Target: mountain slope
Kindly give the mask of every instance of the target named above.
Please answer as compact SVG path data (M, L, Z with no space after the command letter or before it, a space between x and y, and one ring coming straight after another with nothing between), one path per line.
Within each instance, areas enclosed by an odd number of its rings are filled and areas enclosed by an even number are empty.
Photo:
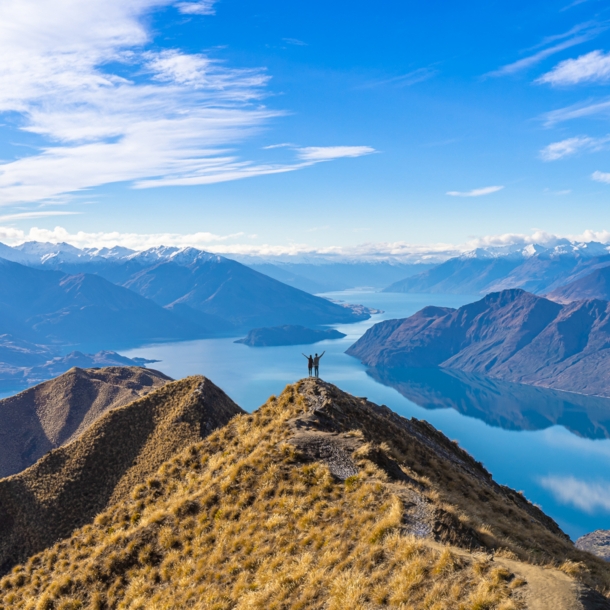
M561 303L567 303L578 300L593 299L598 299L606 301L610 300L610 265L597 270L583 277L558 288L550 292L547 296L548 298Z
M74 529L92 521L97 514L111 504L125 501L130 495L134 486L149 479L162 463L190 444L201 439L242 411L225 393L203 377L190 377L183 380L169 383L148 395L125 406L108 411L72 442L49 453L25 471L0 481L0 572L5 572L18 562L71 534Z
M322 381L308 380L286 388L279 398L273 397L253 415L242 415L162 466L156 475L133 489L131 496L113 505L70 538L36 556L0 581L0 606L23 607L35 600L40 607L157 608L288 608L342 610L348 608L485 608L489 610L513 610L526 607L547 585L579 608L578 596L594 596L604 609L605 599L556 570L533 566L554 563L598 588L608 586L609 566L602 561L576 549L554 522L517 493L496 483L480 464L425 422L403 419L386 408L350 396ZM484 551L497 548L495 561Z
M171 262L161 263L143 270L124 283L125 287L165 307L185 306L195 311L225 319L240 329L247 328L291 324L315 326L320 324L353 322L368 318L369 314L355 311L284 284L234 261L220 257L209 255L203 258L199 257L186 266Z
M19 472L30 466L49 451L67 443L89 427L98 417L108 410L127 404L172 380L158 371L134 367L110 367L108 368L83 370L79 368L73 368L63 375L0 401L0 478Z
M593 395L610 396L610 387L607 381L610 377L610 303L597 300L578 302L565 306L520 290L507 290L487 295L484 299L457 309L427 307L407 319L382 322L368 330L347 352L369 366L381 368L424 367L446 367L517 382Z
M192 338L203 333L200 329L152 302L124 288L115 285L99 276L82 274L70 276L58 271L36 269L0 259L0 283L3 287L0 297L0 333L11 334L23 339L62 343L70 342L108 347L155 340Z

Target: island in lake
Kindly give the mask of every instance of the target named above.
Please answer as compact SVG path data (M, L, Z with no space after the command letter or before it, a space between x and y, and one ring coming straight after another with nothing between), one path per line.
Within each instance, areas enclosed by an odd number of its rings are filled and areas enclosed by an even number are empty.
M275 327L257 328L250 331L246 337L235 341L235 343L242 343L249 346L255 347L311 344L330 339L339 339L346 336L345 334L333 329L317 330L298 325L284 325Z

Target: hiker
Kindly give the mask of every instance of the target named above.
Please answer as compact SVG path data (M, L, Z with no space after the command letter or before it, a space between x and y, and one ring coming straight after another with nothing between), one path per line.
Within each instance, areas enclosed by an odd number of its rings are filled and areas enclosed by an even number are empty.
M312 371L314 363L314 359L313 359L312 355L306 356L308 355L302 354L308 361L308 369L309 377L313 376L312 375Z
M325 354L325 350L323 353L318 356L317 352L313 358L314 374L315 377L319 377L319 362L322 357Z

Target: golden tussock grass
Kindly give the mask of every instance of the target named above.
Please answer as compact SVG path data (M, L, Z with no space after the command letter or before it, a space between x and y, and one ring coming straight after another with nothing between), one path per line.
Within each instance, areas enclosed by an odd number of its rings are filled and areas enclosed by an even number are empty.
M67 539L34 556L0 581L0 608L57 609L79 608L156 609L184 608L227 609L341 609L414 608L464 610L519 609L512 574L487 560L459 555L446 548L434 548L404 528L406 483L393 482L384 470L365 456L356 456L358 472L341 482L322 461L306 461L290 441L294 433L288 421L307 412L308 406L297 386L289 386L278 399L272 399L254 414L236 416L224 427L165 463L155 475L133 489L130 500L113 505ZM365 427L349 437L356 443L369 435Z

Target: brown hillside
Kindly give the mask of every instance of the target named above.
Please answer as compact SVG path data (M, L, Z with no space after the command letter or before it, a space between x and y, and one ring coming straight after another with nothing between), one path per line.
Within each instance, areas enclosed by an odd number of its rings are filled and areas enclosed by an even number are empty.
M89 522L110 504L126 500L134 486L152 475L162 463L187 446L205 437L214 429L224 425L237 414L243 412L228 396L204 377L197 376L170 383L130 404L108 411L72 442L47 454L34 465L23 472L0 481L0 573L60 539L70 535L73 530Z
M35 386L6 399L0 400L0 479L21 471L30 466L51 449L64 445L90 426L99 416L110 409L130 403L172 380L158 371L136 367L108 367L99 369L89 369L73 368L58 377Z
M71 537L35 556L0 581L0 608L112 608L165 610L170 608L375 610L389 608L427 608L431 610L514 610L518 608L609 608L606 598L586 586L605 590L610 582L610 565L575 548L554 522L519 494L497 484L479 463L425 422L401 418L388 409L348 395L320 380L305 380L286 388L279 398L272 397L256 413L240 415L202 441L190 446L133 489L130 498L114 504Z

